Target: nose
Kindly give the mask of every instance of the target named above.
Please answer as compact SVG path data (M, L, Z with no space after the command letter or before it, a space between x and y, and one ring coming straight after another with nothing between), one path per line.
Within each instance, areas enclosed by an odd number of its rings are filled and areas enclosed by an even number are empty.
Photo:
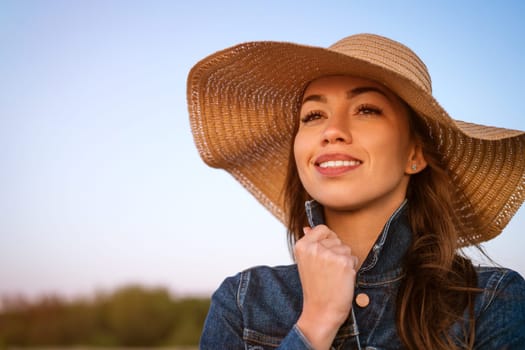
M352 143L352 138L350 128L350 122L348 117L345 113L344 115L338 114L340 115L333 115L327 119L325 128L323 132L323 144L344 143Z

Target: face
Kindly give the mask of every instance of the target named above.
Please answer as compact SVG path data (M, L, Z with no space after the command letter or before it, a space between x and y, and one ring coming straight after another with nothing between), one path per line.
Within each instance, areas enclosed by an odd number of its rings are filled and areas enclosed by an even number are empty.
M300 114L299 128L294 141L294 154L300 179L307 192L328 210L355 210L380 206L397 207L404 200L410 175L421 170L425 165L420 148L411 138L407 109L397 96L384 87L370 80L347 76L331 76L318 79L310 83L304 94Z

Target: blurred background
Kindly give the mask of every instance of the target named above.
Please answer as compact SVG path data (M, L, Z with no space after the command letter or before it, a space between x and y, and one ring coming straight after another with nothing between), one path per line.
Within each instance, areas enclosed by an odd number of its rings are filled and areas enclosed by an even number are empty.
M435 97L454 118L483 124L525 130L522 104L525 99L523 58L525 54L525 3L521 1L359 1L248 1L0 0L0 283L1 309L21 335L33 316L49 325L50 315L57 315L56 332L68 333L60 322L71 315L91 315L74 321L85 325L104 324L105 329L91 332L91 345L195 344L210 295L225 277L254 265L278 265L291 263L283 226L225 172L206 167L200 159L191 136L186 105L186 77L190 68L204 56L239 42L261 40L288 41L325 47L348 35L365 31L388 36L409 46L426 62L432 77ZM522 207L502 234L484 246L494 261L525 274L525 261L522 250L525 243L525 213ZM164 322L138 341L121 336L130 329L145 329L144 321L153 315ZM118 310L131 310L127 305L148 305L123 317ZM178 322L173 315L196 315L194 321ZM75 344L76 335L68 335L61 344ZM7 329L7 318L0 318L0 331ZM194 334L193 338L182 340L176 334Z

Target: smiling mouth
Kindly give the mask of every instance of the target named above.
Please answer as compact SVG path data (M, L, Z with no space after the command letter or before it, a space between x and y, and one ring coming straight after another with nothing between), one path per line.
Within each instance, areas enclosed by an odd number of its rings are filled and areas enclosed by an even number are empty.
M349 167L353 167L361 164L362 162L358 160L329 160L331 161L326 161L316 164L321 168L330 168Z

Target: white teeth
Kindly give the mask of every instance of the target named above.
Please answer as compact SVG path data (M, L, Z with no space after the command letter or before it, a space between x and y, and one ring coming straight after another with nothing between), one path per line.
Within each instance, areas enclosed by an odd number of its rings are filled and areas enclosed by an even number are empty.
M319 166L322 168L338 167L349 166L356 166L360 164L361 164L361 162L357 160L337 160L333 161L329 161L320 163Z

